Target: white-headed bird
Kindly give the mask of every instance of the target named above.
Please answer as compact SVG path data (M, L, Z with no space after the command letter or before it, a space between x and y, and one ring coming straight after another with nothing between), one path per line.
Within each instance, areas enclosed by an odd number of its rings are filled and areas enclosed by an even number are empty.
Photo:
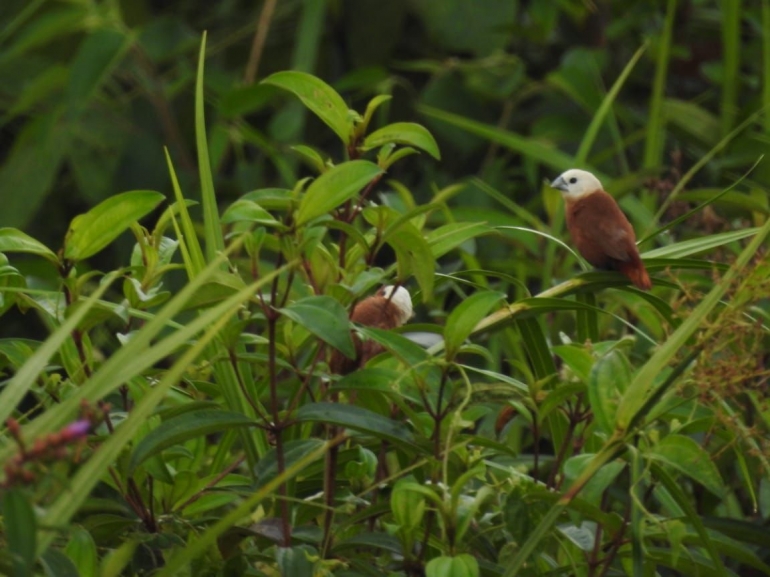
M589 172L577 169L569 169L551 183L552 187L561 191L566 203L566 223L572 239L579 253L592 265L601 269L618 271L624 275L637 287L643 290L649 290L652 286L649 276L639 255L633 228L613 197L604 190L599 180Z
M391 330L405 324L413 315L412 299L409 292L404 286L384 286L374 295L363 300L355 306L350 317L352 321L361 325L386 330ZM344 375L364 366L371 358L384 351L383 347L377 342L370 340L362 340L355 333L353 337L356 353L356 359L349 359L337 350L333 351L329 364L330 372L337 374Z

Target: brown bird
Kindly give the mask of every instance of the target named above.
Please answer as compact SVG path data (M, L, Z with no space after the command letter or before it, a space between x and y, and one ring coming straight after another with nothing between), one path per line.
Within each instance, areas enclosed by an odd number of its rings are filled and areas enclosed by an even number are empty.
M374 295L363 300L355 306L350 318L354 322L364 326L387 330L391 330L404 324L413 316L412 302L408 290L400 286L385 286ZM356 359L348 359L339 350L334 350L329 363L330 373L344 375L364 366L371 358L384 351L383 347L377 342L370 340L363 341L359 336L354 333L353 337L356 353Z
M566 203L566 223L572 239L580 254L592 265L601 269L619 271L629 279L634 285L643 290L648 290L653 286L638 252L635 235L633 228L613 197L603 190L601 183L592 173L577 169L569 169L552 182L551 186L561 191Z

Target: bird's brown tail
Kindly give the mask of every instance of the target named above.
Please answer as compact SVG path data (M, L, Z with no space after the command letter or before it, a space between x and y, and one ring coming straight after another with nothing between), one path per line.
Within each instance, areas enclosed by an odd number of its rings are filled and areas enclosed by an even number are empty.
M643 290L647 290L651 289L652 285L651 281L642 261L638 259L630 261L618 263L617 270L626 276L637 287Z

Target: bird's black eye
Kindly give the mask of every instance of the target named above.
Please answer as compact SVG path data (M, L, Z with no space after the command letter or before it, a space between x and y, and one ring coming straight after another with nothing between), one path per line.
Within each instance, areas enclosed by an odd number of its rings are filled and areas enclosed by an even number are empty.
M569 179L569 183L574 184L577 182L577 178L575 177L573 177Z

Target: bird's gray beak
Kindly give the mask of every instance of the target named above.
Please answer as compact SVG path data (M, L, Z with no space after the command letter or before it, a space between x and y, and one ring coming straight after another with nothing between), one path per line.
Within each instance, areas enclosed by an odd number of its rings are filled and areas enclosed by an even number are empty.
M559 190L564 192L568 192L567 182L559 175L550 185L551 187Z

